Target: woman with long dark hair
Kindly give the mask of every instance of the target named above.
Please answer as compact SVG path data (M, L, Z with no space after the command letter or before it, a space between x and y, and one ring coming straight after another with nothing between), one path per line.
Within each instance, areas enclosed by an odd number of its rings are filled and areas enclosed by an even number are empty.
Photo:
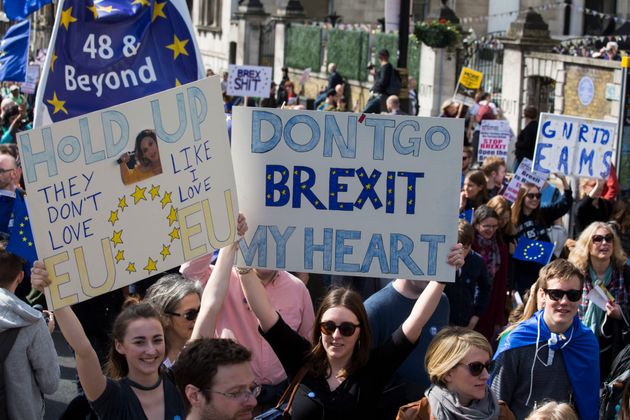
M511 219L516 229L516 236L518 240L523 239L551 242L547 230L553 224L555 220L565 215L571 208L573 201L572 191L564 175L558 174L558 178L562 181L564 188L564 194L559 201L547 207L540 207L542 193L537 186L531 183L524 183L521 188L513 205ZM515 288L522 296L530 287L538 277L539 270L542 266L538 262L524 261L513 259L513 267Z
M121 173L121 177L125 185L132 184L162 173L162 168L156 134L154 130L146 129L140 132L136 137L134 150L136 163L134 168L130 169L127 164L131 158L130 154L126 152L118 159Z
M280 315L273 308L260 281L250 269L240 269L241 283L248 303L259 321L262 334L276 353L289 377L302 376L293 405L292 419L334 419L371 418L376 411L383 389L397 369L413 349L423 328L438 304L444 285L431 281L416 302L409 316L385 344L371 349L371 334L367 315L360 296L355 292L344 288L334 289L323 300L316 314L312 343L287 326ZM461 245L456 245L449 254L448 263L457 267L463 266L463 254Z
M185 418L185 412L183 402L176 386L161 369L162 363L168 351L160 315L152 304L127 302L126 306L116 319L112 331L112 340L104 375L96 353L70 306L55 310L55 317L65 339L74 351L77 371L82 388L92 408L101 419L164 419ZM41 290L51 283L44 265L38 261L34 265L31 279L33 286Z

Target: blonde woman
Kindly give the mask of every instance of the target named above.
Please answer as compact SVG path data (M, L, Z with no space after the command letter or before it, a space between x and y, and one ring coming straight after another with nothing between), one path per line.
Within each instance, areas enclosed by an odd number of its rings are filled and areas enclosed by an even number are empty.
M577 414L576 414L574 409L568 403L558 403L554 401L550 401L539 407L530 414L525 420L578 420Z
M629 289L630 285L630 268L626 265L627 257L623 251L619 237L611 225L601 222L593 222L581 233L568 259L580 269L586 276L583 290L583 298L579 310L581 321L592 330L598 338L600 347L600 369L601 379L605 378L609 372L613 358L624 347L623 340L623 335L628 332L630 317ZM614 299L608 302L604 310L589 300L587 295L596 285L603 285L610 293Z
M401 407L397 416L399 420L413 419L426 420L469 419L510 420L515 418L509 408L502 402L498 401L486 383L494 366L491 346L484 336L477 332L461 327L447 327L439 332L430 344L425 357L425 365L432 384L421 400Z

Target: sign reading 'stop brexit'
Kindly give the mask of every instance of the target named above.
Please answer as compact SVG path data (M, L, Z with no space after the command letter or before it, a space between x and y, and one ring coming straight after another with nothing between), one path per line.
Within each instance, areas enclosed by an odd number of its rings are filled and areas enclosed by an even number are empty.
M203 67L199 54L186 2L182 0L61 0L58 5L58 12L36 102L35 126L63 120L128 101L203 78Z
M454 281L454 270L445 263L450 247L457 242L458 198L463 126L462 120L400 116L246 108L234 108L232 151L241 212L247 216L249 231L240 245L240 265L309 272L448 281Z
M599 178L606 178L609 174L613 156L616 123L608 121L587 119L570 116L542 113L539 121L534 160L534 171L546 173L561 173L568 176Z
M103 110L17 135L30 210L30 218L38 256L46 266L53 283L47 291L47 301L52 309L83 301L169 269L233 242L236 236L237 200L219 81L217 76Z

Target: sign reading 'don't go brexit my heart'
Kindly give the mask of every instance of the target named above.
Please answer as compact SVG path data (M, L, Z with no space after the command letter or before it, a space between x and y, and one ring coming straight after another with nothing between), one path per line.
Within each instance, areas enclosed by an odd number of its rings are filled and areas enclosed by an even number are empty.
M213 77L38 129L18 134L18 141L29 204L31 222L39 259L44 261L52 282L46 293L48 306L55 309L89 299L174 267L233 242L236 237L237 197L218 77Z

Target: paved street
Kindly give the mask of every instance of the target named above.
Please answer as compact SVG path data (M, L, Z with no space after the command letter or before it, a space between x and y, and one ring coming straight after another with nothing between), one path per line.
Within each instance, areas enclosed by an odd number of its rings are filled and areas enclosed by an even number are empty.
M58 328L53 334L53 338L57 352L60 365L61 375L61 381L55 394L46 396L46 407L45 420L54 420L58 419L65 409L68 403L76 396L77 388L75 383L76 371L76 367L74 358L71 349L64 339Z

